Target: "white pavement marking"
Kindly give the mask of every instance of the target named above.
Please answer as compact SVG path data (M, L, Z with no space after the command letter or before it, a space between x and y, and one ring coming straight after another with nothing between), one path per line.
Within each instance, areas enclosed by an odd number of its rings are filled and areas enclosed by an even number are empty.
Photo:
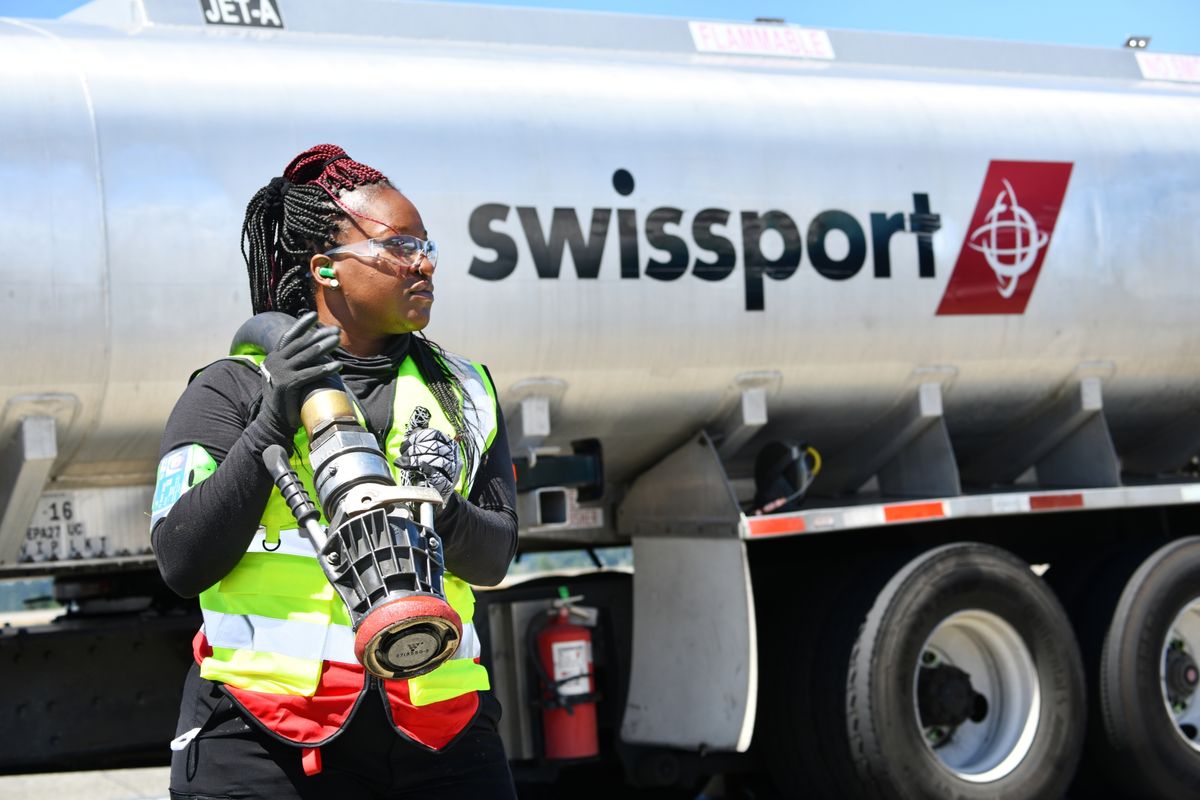
M49 797L58 800L168 800L169 767L147 768L0 776L0 798L7 800L44 800Z

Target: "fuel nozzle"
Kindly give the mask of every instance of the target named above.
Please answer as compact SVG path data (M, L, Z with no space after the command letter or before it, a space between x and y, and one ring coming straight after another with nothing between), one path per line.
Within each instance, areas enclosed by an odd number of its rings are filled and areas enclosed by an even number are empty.
M446 600L441 542L433 526L433 508L443 502L437 491L406 475L405 486L397 486L387 460L374 437L358 420L350 396L338 375L309 390L301 404L301 421L309 440L309 457L317 503L309 496L282 448L275 444L263 451L263 461L296 519L313 544L321 568L347 607L355 632L354 655L369 672L383 679L413 678L432 671L454 655L462 639L462 620ZM245 352L245 346L267 353L284 343L280 334L296 323L289 315L271 312L252 318L239 332L234 352ZM429 424L429 410L418 407L409 423L408 432ZM320 508L331 522L327 530L320 524Z

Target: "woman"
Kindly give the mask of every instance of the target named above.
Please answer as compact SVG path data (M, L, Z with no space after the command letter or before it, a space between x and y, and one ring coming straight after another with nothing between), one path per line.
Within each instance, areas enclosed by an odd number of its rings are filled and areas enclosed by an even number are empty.
M437 252L414 205L378 171L354 161L341 148L323 144L298 155L283 173L254 195L247 208L242 237L254 312L281 311L297 317L298 340L264 357L222 359L197 373L166 424L152 519L152 542L164 580L181 596L199 596L205 623L194 642L195 662L185 683L171 772L172 798L516 797L496 724L501 710L490 692L471 624L474 602L467 583L493 585L503 578L516 546L515 484L503 423L487 369L439 349L419 333L429 323ZM464 622L463 643L455 657L424 677L386 682L367 676L354 657L348 617L260 461L264 448L276 443L295 453L308 452L298 407L305 388L339 370L385 452L400 468L419 469L446 500L434 520L444 546L447 597ZM430 426L405 438L404 426L417 404L433 410ZM292 459L315 498L301 456Z

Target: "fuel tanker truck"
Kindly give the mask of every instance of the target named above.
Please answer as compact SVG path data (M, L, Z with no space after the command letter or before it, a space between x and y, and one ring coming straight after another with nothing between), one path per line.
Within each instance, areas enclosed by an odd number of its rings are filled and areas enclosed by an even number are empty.
M54 21L0 20L0 336L0 575L51 576L62 616L0 629L0 770L165 762L198 613L161 585L147 534L160 433L192 370L225 356L251 305L238 239L246 200L299 150L329 140L379 168L417 204L442 253L432 339L487 362L503 408L518 481L522 553L631 546L632 570L596 567L480 590L474 620L519 779L612 775L663 794L720 774L766 781L784 798L1200 797L1200 224L1200 57L826 30L773 21L744 23L364 0L99 0Z

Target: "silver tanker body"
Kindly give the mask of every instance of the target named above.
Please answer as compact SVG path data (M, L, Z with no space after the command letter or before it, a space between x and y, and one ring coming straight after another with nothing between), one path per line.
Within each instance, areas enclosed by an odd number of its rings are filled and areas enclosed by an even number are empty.
M525 544L634 542L639 574L631 685L622 739L679 751L746 751L755 727L761 664L766 688L776 651L758 649L748 541L762 535L858 529L872 561L899 567L869 542L883 523L980 516L953 536L991 540L1066 572L1075 531L1048 552L1007 541L1002 519L1040 509L1191 506L1200 496L1179 472L1200 448L1200 316L1200 225L1200 89L1187 58L1157 62L1121 52L593 15L394 3L347 4L335 13L312 1L185 2L97 2L59 22L0 21L0 221L10 252L0 265L0 332L8 345L0 380L0 443L24 435L25 475L1 487L0 556L10 574L149 562L142 523L163 423L192 370L220 356L251 308L238 239L245 201L303 147L329 140L384 171L418 206L441 251L432 339L490 364L524 472L569 456L579 440L598 441L604 472L588 496L524 480ZM747 515L755 456L765 442L804 438L825 457L806 509L765 523ZM1011 715L996 723L1021 735L994 753L921 756L965 786L998 788L1041 752ZM672 684L672 660L651 650L693 653L710 632L679 620L719 618L731 652L748 666L731 676L722 662ZM34 534L70 499L89 503L88 534L125 538L30 553ZM981 638L1007 653L997 627L947 622L928 641ZM744 577L702 596L682 586L702 569ZM827 564L786 535L771 560ZM1134 475L1174 481L1168 497L1127 488ZM693 693L714 684L728 693L728 708L709 710ZM1187 780L1200 783L1200 745L1184 742ZM508 732L510 752L536 758L528 733ZM1023 522L1026 535L1050 542L1048 522ZM807 736L766 713L771 735ZM678 591L672 603L645 587L658 580ZM566 510L535 502L546 491L566 497ZM784 787L801 780L791 766L775 770ZM884 503L910 497L938 498L933 506ZM1066 501L1038 493L1053 487L1078 490ZM1181 741L1200 720L1178 714ZM867 608L887 576L860 593ZM958 731L962 719L916 729ZM1184 532L1177 523L1155 534L1173 540ZM1051 756L1073 764L1075 745ZM1179 640L1200 648L1200 628ZM1038 796L1026 783L1007 796Z
M478 330L490 332L483 352L505 392L530 376L564 381L550 445L594 435L604 442L610 481L622 482L712 419L744 373L776 372L771 420L815 438L831 457L895 403L917 369L953 370L944 394L949 432L967 445L1002 433L1089 362L1103 362L1106 413L1119 445L1178 416L1200 389L1200 285L1192 273L1200 241L1200 108L1195 87L1104 75L1033 72L1047 49L977 43L1008 72L704 55L680 46L681 25L604 18L563 17L538 45L471 41L494 11L440 11L408 9L427 39L371 25L381 36L355 35L358 19L340 20L345 35L206 29L188 5L185 26L153 25L126 32L59 24L4 23L3 127L6 238L25 246L3 269L4 399L49 393L65 396L56 478L78 484L151 478L161 426L190 371L219 355L250 304L237 240L245 200L295 152L318 139L338 142L384 169L418 204L442 246L437 315L429 334L452 348L479 352ZM1024 314L936 315L991 160L1073 163L1057 226ZM806 245L800 266L787 280L763 279L764 309L748 312L741 213L783 210L805 235L813 218L829 208L847 212L867 233L864 266L842 281L816 272ZM640 272L671 255L646 242L646 218L657 208L681 209L680 225L665 225L687 251L687 273L673 280L623 277L615 210L600 244L589 235L595 208L634 210ZM517 208L533 207L545 231L556 208L571 208L601 259L594 279L580 279L566 254L557 279L539 278ZM904 229L890 238L890 277L878 278L869 215L911 214L918 192L941 219L932 239L933 276L919 277L917 236ZM516 247L516 267L501 281L468 275L473 258L498 258L469 235L471 212L486 203L511 207L492 227ZM736 253L737 266L722 280L697 279L691 262L717 258L696 246L691 224L702 209L725 209L729 223L715 227ZM1058 56L1099 72L1125 54L1066 50ZM910 55L925 43L902 39L875 60ZM614 192L611 175L622 168L634 178L632 195ZM772 257L783 248L778 234L767 233L761 247ZM828 250L847 252L846 236L834 233Z

